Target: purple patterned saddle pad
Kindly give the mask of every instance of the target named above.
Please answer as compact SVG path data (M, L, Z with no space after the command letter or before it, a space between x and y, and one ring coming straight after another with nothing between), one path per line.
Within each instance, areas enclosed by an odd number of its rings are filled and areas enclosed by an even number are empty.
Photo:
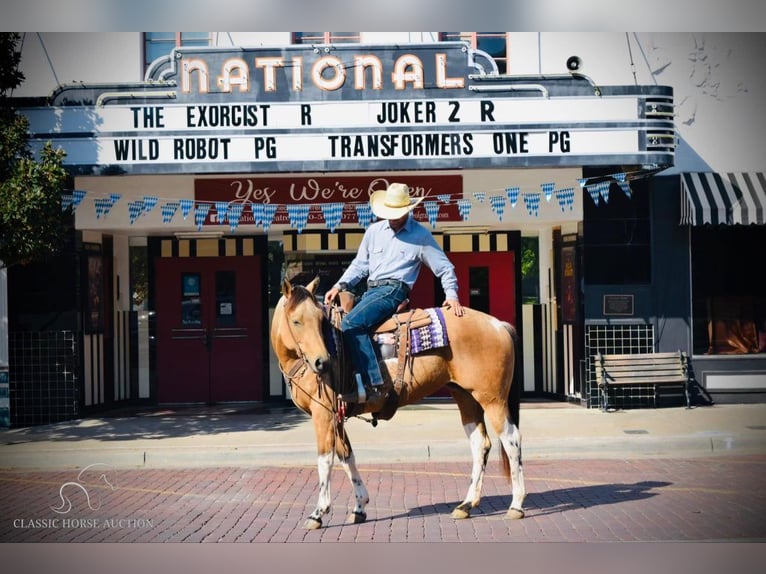
M449 342L446 327L442 310L439 308L429 308L424 311L429 314L431 318L431 323L421 327L410 329L411 345L411 353L414 355L430 350L439 348L449 346Z

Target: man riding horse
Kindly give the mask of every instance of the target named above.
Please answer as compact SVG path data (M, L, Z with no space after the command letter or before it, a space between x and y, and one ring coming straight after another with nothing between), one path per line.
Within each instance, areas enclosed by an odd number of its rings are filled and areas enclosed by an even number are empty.
M370 198L371 211L381 220L370 225L365 232L356 256L339 280L325 295L325 304L331 304L340 292L355 286L366 279L367 289L361 298L343 318L341 325L344 347L350 353L358 389L369 389L359 395L359 402L378 400L384 382L379 368L377 354L370 335L372 330L394 314L401 304L408 299L409 293L418 276L423 263L440 279L445 295L445 304L459 317L465 313L458 297L458 283L454 267L428 230L412 217L412 211L424 198L410 198L408 185L401 183L391 183L386 190L375 191Z

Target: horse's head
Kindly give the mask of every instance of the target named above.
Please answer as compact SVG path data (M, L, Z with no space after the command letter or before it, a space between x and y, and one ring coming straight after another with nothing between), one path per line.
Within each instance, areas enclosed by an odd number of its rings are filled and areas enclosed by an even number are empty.
M319 283L319 276L305 286L294 286L286 279L282 285L282 297L275 311L272 332L273 345L279 356L281 349L297 357L303 357L313 372L320 374L330 369L330 356L323 338L323 323L325 319L324 310L315 298L314 293Z

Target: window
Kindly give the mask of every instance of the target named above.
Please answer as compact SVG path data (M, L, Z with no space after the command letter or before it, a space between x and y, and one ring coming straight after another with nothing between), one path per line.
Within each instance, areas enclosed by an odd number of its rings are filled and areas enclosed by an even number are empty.
M443 32L439 34L442 41L467 41L475 49L481 50L487 53L495 60L500 74L509 74L509 68L508 64L509 54L508 36L506 32Z
M651 261L649 203L649 190L634 185L632 197L628 198L614 184L610 191L608 204L601 199L597 206L588 193L584 191L584 274L586 284L616 285L633 284L646 284L651 282Z
M148 68L151 63L158 58L169 55L172 50L176 47L187 46L210 46L210 36L208 32L148 32L144 34L144 58L143 67L144 71Z
M757 262L762 256L762 246L766 244L766 228L762 226L698 226L691 230L693 341L693 354L724 355L766 353L766 266Z
M293 44L319 44L356 43L360 42L360 32L295 32L293 35Z

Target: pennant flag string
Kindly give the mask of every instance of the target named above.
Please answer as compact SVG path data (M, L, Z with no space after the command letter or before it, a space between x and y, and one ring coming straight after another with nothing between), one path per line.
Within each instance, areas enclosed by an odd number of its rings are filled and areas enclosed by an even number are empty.
M74 209L75 209L80 205L84 198L86 194L86 192L81 190L74 190L72 196L73 194L73 200L72 204Z
M208 213L211 207L209 203L198 203L195 207L195 222L197 226L198 231L201 231Z
M159 198L155 196L143 196L143 209L145 213L151 212L158 202Z
M249 208L253 215L253 224L268 230L273 223L276 212L281 209L287 212L289 226L301 232L307 227L311 210L321 210L325 225L333 233L342 222L344 209L353 209L359 225L365 229L376 219L372 213L368 201L350 202L331 202L318 204L238 203L223 201L188 199L165 199L152 195L144 195L139 199L128 202L128 212L131 225L142 215L150 213L161 200L162 223L169 224L179 209L185 222L193 210L198 228L206 223L229 224L233 232L240 224L244 212ZM462 221L469 221L475 203L485 203L488 198L489 206L499 221L503 221L507 201L514 209L521 195L529 216L539 217L539 207L542 196L549 203L554 195L562 212L573 211L576 198L575 191L578 187L564 187L557 190L554 182L539 183L540 191L526 191L520 186L511 186L494 190L466 191L463 198L446 192L425 197L420 209L424 209L428 220L432 227L436 227L442 206L454 208ZM631 181L648 176L642 172L618 172L614 174L575 178L577 185L588 193L596 206L608 203L611 183L616 183L627 198L632 198ZM106 217L123 196L119 193L111 193L92 199L97 220ZM63 212L71 207L75 211L89 193L81 189L61 194L61 208ZM204 215L202 223L198 219Z
M506 197L502 195L493 195L488 198L493 211L497 216L499 221L502 221L506 202Z
M73 204L74 198L73 194L61 194L61 204L62 212L63 212L70 208Z
M520 191L520 187L510 187L506 189L507 196L512 206L514 209L517 203Z
M180 207L182 216L184 220L186 220L194 205L194 201L190 199L181 199L179 202Z
M545 195L546 201L549 202L552 196L553 191L555 187L555 183L542 183L541 186L542 190Z
M439 205L436 201L424 201L423 204L428 217L429 223L431 224L432 228L435 227L438 219Z
M228 206L228 219L230 227L230 231L233 232L237 229L244 209L244 204L240 203L233 203Z
M163 223L168 224L172 219L179 207L179 202L169 202L161 206L161 211L162 219Z
M356 205L357 217L359 225L366 229L370 225L372 217L371 209L369 203L365 203Z
M540 193L527 193L523 195L523 199L529 215L537 217L539 215Z
M321 204L321 207L326 226L333 234L343 218L342 217L344 204L340 202L334 202L336 203Z
M227 219L229 206L227 201L216 201L215 204L216 215L216 219L219 224L224 224Z
M130 224L132 225L141 214L144 209L144 201L132 201L128 203L129 217Z
M261 204L263 209L262 224L264 231L268 230L272 224L274 215L277 209L277 204Z
M598 188L600 195L603 200L606 205L609 199L609 189L611 185L609 181L603 181L598 184Z
M463 221L467 221L469 217L472 205L471 201L467 199L459 199L457 202L459 213Z

